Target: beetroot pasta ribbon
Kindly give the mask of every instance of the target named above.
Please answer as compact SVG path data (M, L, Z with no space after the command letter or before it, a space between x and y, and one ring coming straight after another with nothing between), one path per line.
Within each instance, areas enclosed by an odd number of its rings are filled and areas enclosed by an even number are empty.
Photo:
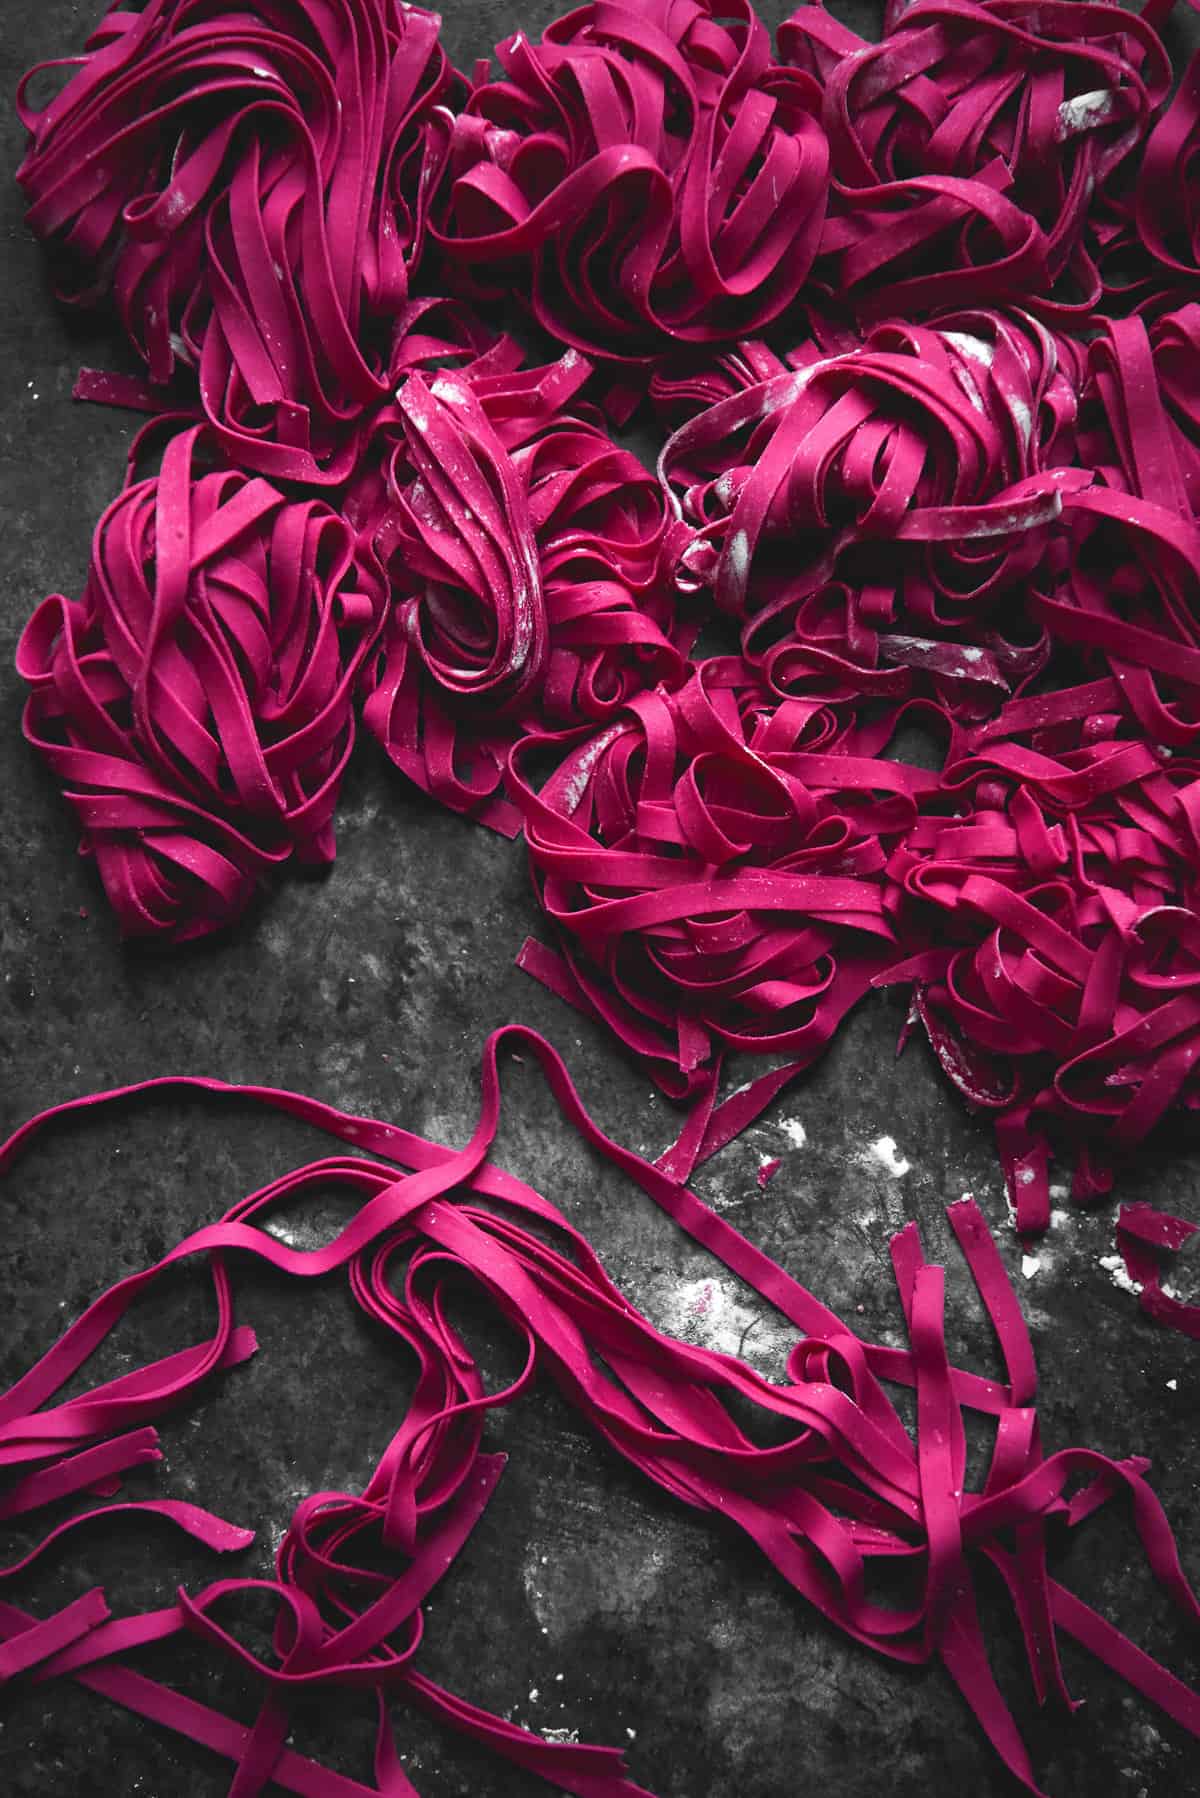
M511 747L532 730L606 718L643 687L684 678L686 637L661 559L669 511L656 480L589 417L566 411L591 373L590 365L570 351L558 363L528 371L508 366L510 355L486 354L456 373L408 377L393 410L376 421L380 473L369 473L353 506L364 551L378 560L389 590L388 624L365 675L364 721L408 778L446 805L512 835L520 820L505 792L505 763Z
M555 21L535 45L522 32L497 47L502 73L479 83L453 127L434 231L455 266L465 260L486 285L497 266L530 271L533 315L562 341L590 352L636 360L676 341L708 342L738 336L779 316L800 290L817 250L828 184L828 150L818 116L821 92L809 75L773 63L766 29L745 0L723 10L695 0L657 0L641 7L601 0Z
M1170 68L1157 34L1146 21L1109 4L1030 4L1028 0L920 0L897 11L880 43L870 45L827 19L819 6L803 6L779 27L783 60L821 78L834 181L818 276L827 264L833 291L867 313L909 314L935 306L1049 292L1068 273L1077 292L1065 309L1085 309L1100 297L1100 281L1085 238L1094 194L1145 136L1170 86Z
M382 594L372 572L356 563L351 528L319 501L289 501L267 482L206 459L202 430L191 429L169 441L157 477L131 481L97 525L87 583L78 601L52 595L33 615L21 640L16 667L30 688L24 731L64 788L124 933L186 940L236 919L265 875L291 858L321 864L334 858L334 804L355 736L353 693L358 672L382 617Z
M1061 514L1064 491L1089 484L1089 472L1057 465L1076 404L1071 364L1061 368L1053 338L1019 316L966 314L931 328L881 326L862 347L829 356L797 351L795 368L748 385L689 417L664 445L659 470L693 536L682 544L678 579L687 590L710 585L718 608L742 617L846 574L883 622L901 611L910 568L923 624L937 605L937 588L992 595L1026 576L1040 552L1043 529Z
M1200 1227L1193 1221L1160 1211L1146 1204L1126 1204L1119 1209L1116 1233L1117 1245L1129 1277L1139 1289L1139 1303L1142 1310L1158 1322L1200 1341L1200 1304L1182 1299L1169 1288L1164 1276L1163 1255L1177 1255L1195 1236Z
M392 320L408 298L410 275L422 255L429 195L445 145L439 109L455 85L438 41L437 16L390 0L271 0L249 7L213 6L206 0L152 0L142 11L112 5L62 91L39 110L23 83L19 107L32 142L18 175L29 201L28 223L53 248L63 297L85 303L111 294L127 334L157 385L180 373L185 397L193 385L218 440L243 466L275 477L331 484L352 471L361 416L389 393Z
M147 378L84 372L76 395L161 413L174 431L152 478L134 467L98 523L83 594L44 600L20 638L26 736L64 791L123 933L182 942L232 923L286 864L327 862L357 714L406 778L449 809L523 840L548 940L525 943L518 964L611 1034L685 1114L677 1140L651 1165L598 1130L552 1046L518 1025L488 1039L477 1128L460 1150L289 1092L172 1078L55 1107L0 1146L0 1172L59 1116L159 1089L232 1095L321 1127L335 1150L253 1191L98 1298L0 1399L0 1518L33 1530L24 1552L0 1558L0 1587L103 1527L236 1557L252 1532L182 1498L123 1492L162 1461L158 1420L235 1372L258 1348L236 1305L247 1261L303 1283L340 1279L371 1326L397 1339L415 1374L365 1484L299 1498L267 1579L224 1572L141 1614L97 1588L63 1604L0 1605L0 1688L70 1679L226 1757L237 1798L278 1786L310 1798L416 1798L395 1735L411 1706L576 1798L649 1798L613 1747L537 1735L431 1680L422 1663L432 1593L474 1534L506 1467L488 1445L490 1416L552 1382L604 1443L669 1498L752 1544L825 1621L893 1662L944 1667L1011 1776L1037 1796L1035 1767L988 1658L978 1574L1009 1594L1037 1702L1075 1709L1059 1648L1066 1634L1199 1737L1200 1698L1051 1576L1051 1547L1105 1504L1123 1504L1153 1575L1192 1627L1200 1612L1144 1459L1041 1444L1033 1348L995 1242L973 1201L947 1214L1001 1350L1002 1379L960 1367L947 1348L946 1281L910 1223L890 1243L905 1346L870 1342L704 1204L685 1183L815 1059L872 988L900 985L951 1086L993 1122L1018 1232L1048 1227L1051 1156L1073 1161L1075 1203L1106 1196L1118 1165L1174 1111L1200 1107L1200 243L1194 199L1200 58L1172 91L1160 0L1135 13L1101 0L888 0L878 44L805 4L771 37L749 0L591 0L458 76L441 48L439 16L396 0L113 0L81 53L29 72L17 102L30 142L18 176L64 300L113 308ZM565 1212L493 1164L505 1054L538 1063L568 1124L795 1331L784 1380L662 1334L622 1293ZM89 1358L140 1297L198 1261L212 1280L212 1334L88 1387ZM288 1745L296 1705L342 1688L368 1696L378 1719L370 1784L319 1768ZM1148 1316L1194 1337L1200 1325L1164 1270L1198 1226L1137 1205L1119 1214L1117 1245ZM130 1655L178 1638L250 1679L259 1709L245 1726L137 1671ZM516 1370L497 1388L450 1317L464 1281L517 1341ZM328 1241L300 1248L271 1229L285 1209L334 1190L352 1206ZM644 399L667 439L651 468L618 435ZM509 328L513 312L553 340L531 363ZM969 1417L996 1427L977 1478L967 1459ZM271 1606L270 1648L247 1646L242 1619ZM721 1091L733 1055L759 1058L744 1085Z
M539 901L556 928L572 988L585 1008L600 1015L673 1096L692 1098L710 1089L726 1048L782 1052L802 1065L814 1057L894 949L884 870L888 837L898 840L916 819L915 794L937 784L936 776L855 753L854 733L843 728L830 734L819 710L801 703L772 706L742 665L711 660L674 693L660 688L632 699L623 715L599 735L564 745L561 765L537 792L528 781L524 744L512 760Z
M392 1737L394 1707L413 1704L580 1798L647 1798L613 1749L551 1741L490 1714L432 1681L418 1667L428 1596L471 1535L505 1466L482 1448L489 1410L516 1402L545 1374L619 1454L676 1500L749 1538L790 1585L842 1631L900 1664L941 1659L1004 1763L1029 1792L1039 1792L1030 1759L988 1663L975 1594L976 1569L990 1562L1012 1594L1038 1697L1071 1702L1058 1654L1059 1632L1074 1636L1194 1733L1200 1733L1198 1697L1048 1575L1049 1529L1079 1527L1101 1505L1123 1494L1153 1573L1187 1618L1200 1613L1142 1459L1119 1462L1082 1447L1043 1453L1036 1424L1036 1371L1027 1330L982 1216L972 1200L948 1208L951 1224L1000 1343L1006 1376L989 1382L954 1365L945 1346L943 1269L927 1264L914 1224L892 1238L892 1258L910 1349L870 1344L684 1187L605 1136L587 1114L557 1052L533 1031L509 1025L485 1045L480 1121L461 1151L289 1092L173 1078L68 1103L29 1121L0 1151L2 1169L60 1116L156 1089L230 1094L304 1119L351 1146L271 1181L101 1296L0 1400L0 1457L41 1463L47 1500L79 1456L186 1396L227 1363L236 1338L233 1268L250 1258L307 1283L343 1273L361 1310L405 1344L417 1370L411 1399L363 1491L314 1493L298 1502L268 1580L226 1576L154 1612L116 1616L101 1591L43 1619L0 1604L0 1673L41 1683L69 1677L232 1758L238 1792L261 1793L269 1780L320 1798L410 1793ZM594 1251L557 1207L486 1159L500 1116L499 1053L518 1049L538 1062L569 1125L772 1304L798 1332L784 1383L771 1384L736 1358L664 1337L611 1283ZM57 1396L140 1295L179 1261L207 1259L218 1310L211 1341L63 1403ZM324 1772L286 1747L296 1698L341 1685L373 1693L379 1710L373 1787ZM260 1712L248 1730L130 1669L127 1652L181 1634L236 1661L260 1686ZM525 1349L516 1378L494 1391L446 1313L444 1282L465 1273L511 1325ZM337 1188L357 1203L349 1221L321 1247L292 1248L269 1228L283 1208ZM236 1551L251 1534L193 1506L164 1499L79 1513L67 1531L115 1510L168 1519L217 1551ZM267 1598L277 1606L270 1656L247 1648L232 1627L240 1606ZM996 1442L980 1484L966 1480L964 1412L996 1418ZM869 1572L873 1562L912 1569L914 1595L890 1604ZM915 1443L885 1391L884 1379L916 1388ZM772 1446L758 1444L737 1421L748 1410L774 1422Z

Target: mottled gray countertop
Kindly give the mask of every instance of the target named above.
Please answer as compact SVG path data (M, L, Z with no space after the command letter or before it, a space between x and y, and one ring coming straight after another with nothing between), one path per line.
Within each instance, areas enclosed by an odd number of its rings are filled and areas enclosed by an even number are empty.
M475 1118L478 1053L487 1030L515 1018L541 1029L562 1049L603 1126L638 1149L658 1153L678 1121L606 1039L513 968L513 956L537 921L520 847L440 812L411 790L370 742L360 744L344 788L337 863L325 878L289 881L221 940L172 954L122 945L54 782L21 741L13 652L24 617L48 591L79 591L92 525L120 481L132 420L68 398L80 362L120 363L108 333L55 309L11 179L23 133L9 111L3 119L3 307L0 311L0 796L0 1129L65 1096L174 1070L291 1086L459 1143ZM919 1798L967 1789L983 1798L1015 1791L941 1671L898 1672L824 1627L743 1542L684 1513L595 1441L545 1385L487 1426L511 1457L496 1496L452 1576L434 1595L421 1666L458 1692L535 1728L567 1729L626 1748L634 1777L664 1798ZM697 1178L699 1193L829 1302L887 1341L900 1339L887 1236L915 1216L931 1255L950 1261L950 1350L963 1365L998 1371L991 1333L949 1243L942 1206L971 1190L998 1231L1041 1357L1044 1444L1147 1453L1193 1580L1200 1580L1196 1347L1151 1325L1110 1275L1115 1205L1077 1213L1059 1189L1052 1232L1023 1272L987 1127L967 1115L919 1042L896 1060L899 999L864 1005L822 1064ZM60 1132L0 1185L0 1380L15 1377L94 1294L317 1145L312 1132L229 1103L154 1100ZM262 1532L238 1566L263 1574L295 1501L310 1490L363 1483L406 1402L409 1364L367 1329L340 1283L300 1291L268 1273L237 1269L238 1314L258 1328L262 1352L196 1408L164 1421L165 1464L128 1479L131 1492L186 1495ZM510 1067L499 1161L531 1180L592 1237L615 1279L656 1322L781 1373L791 1333L564 1129L529 1063ZM72 1686L16 1687L0 1700L0 1792L44 1797L217 1795L229 1784L224 1763ZM1085 1707L1073 1719L1034 1710L1006 1605L984 1589L996 1664L1053 1797L1175 1798L1200 1790L1196 1744L1068 1643L1065 1664ZM41 1611L98 1582L118 1605L150 1607L215 1576L212 1557L168 1532L115 1525L89 1534L4 1593ZM1126 1513L1112 1505L1055 1558L1065 1580L1187 1677L1200 1673L1194 1645L1150 1583ZM422 1798L533 1794L548 1789L409 1713L398 1732ZM116 1371L205 1333L209 1295L199 1276L180 1275L113 1338L101 1366ZM26 63L78 44L94 8L64 0L7 0L0 32L5 95ZM374 1726L370 1703L342 1695L296 1716L296 1746L365 1778ZM1140 1154L1119 1192L1196 1215L1200 1144L1176 1134ZM249 1718L253 1695L190 1643L154 1654L154 1670ZM448 8L448 46L461 61L486 50L518 21L511 0ZM489 1366L511 1353L481 1304L462 1312ZM783 1166L764 1192L754 1179L761 1159L778 1154ZM3 1560L25 1536L4 1530Z

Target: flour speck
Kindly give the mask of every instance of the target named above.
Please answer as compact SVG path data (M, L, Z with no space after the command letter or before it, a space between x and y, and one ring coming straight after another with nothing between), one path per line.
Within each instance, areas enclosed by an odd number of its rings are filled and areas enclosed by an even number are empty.
M882 1135L866 1147L864 1158L874 1159L894 1178L901 1178L911 1170L911 1162L899 1152L895 1139L889 1135Z
M1132 1279L1127 1270L1123 1258L1118 1254L1099 1257L1099 1265L1108 1273L1113 1285L1123 1291L1136 1295L1140 1294L1142 1288L1140 1283Z

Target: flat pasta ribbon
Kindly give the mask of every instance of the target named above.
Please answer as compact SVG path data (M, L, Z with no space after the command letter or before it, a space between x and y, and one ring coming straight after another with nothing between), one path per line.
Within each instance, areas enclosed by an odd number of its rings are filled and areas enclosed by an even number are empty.
M108 1444L111 1471L133 1464L135 1438L155 1438L149 1422L254 1348L234 1319L233 1267L248 1257L306 1283L343 1274L361 1311L405 1344L417 1370L407 1408L362 1492L316 1492L299 1500L277 1551L273 1579L223 1577L153 1612L115 1616L99 1590L44 1618L0 1603L0 1679L72 1679L232 1759L236 1798L257 1798L271 1780L310 1798L412 1797L392 1736L394 1707L412 1704L577 1798L648 1798L613 1748L549 1740L489 1713L432 1681L418 1666L428 1598L470 1537L505 1467L482 1447L489 1411L518 1402L545 1375L615 1451L671 1498L750 1540L792 1588L844 1633L901 1665L941 1660L1012 1775L1036 1795L1034 1767L988 1664L974 1581L984 1562L998 1571L1012 1596L1038 1699L1071 1703L1057 1649L1060 1631L1075 1637L1192 1732L1200 1734L1200 1698L1048 1575L1050 1529L1075 1528L1118 1493L1126 1499L1151 1572L1191 1622L1200 1612L1142 1458L1117 1461L1082 1447L1042 1453L1032 1345L997 1250L973 1200L949 1207L949 1218L1002 1350L1005 1378L988 1382L952 1364L944 1335L944 1270L926 1263L915 1224L897 1233L890 1245L909 1349L870 1344L678 1182L603 1135L584 1108L559 1055L536 1032L510 1025L487 1040L479 1123L460 1151L289 1092L175 1078L68 1102L30 1120L0 1150L1 1171L62 1116L158 1090L231 1095L311 1122L350 1147L271 1181L97 1298L0 1400L0 1465L39 1467L19 1483L27 1513L94 1474ZM797 1331L783 1383L768 1382L739 1359L663 1336L610 1281L593 1249L557 1207L486 1159L500 1119L500 1053L520 1051L538 1063L569 1126L768 1301ZM138 1297L179 1261L206 1259L218 1312L211 1340L62 1402L58 1396ZM341 1686L373 1693L379 1712L373 1786L348 1780L301 1758L286 1745L295 1700ZM240 1665L261 1691L259 1714L248 1728L130 1669L125 1654L180 1634ZM493 1390L448 1314L449 1280L467 1276L525 1345L516 1377ZM169 1522L218 1552L236 1552L252 1534L192 1505L157 1499L85 1510L0 1574L0 1582L94 1518L123 1513L142 1527ZM356 1201L350 1220L321 1247L292 1248L269 1227L286 1207L334 1189ZM276 1604L271 1654L254 1653L230 1628L241 1604ZM966 1481L965 1411L996 1420L995 1444L978 1485ZM874 1563L911 1570L915 1596L890 1604L866 1583ZM883 1379L916 1388L915 1442L886 1393ZM749 1413L773 1424L772 1445L758 1443L739 1421Z
M371 569L358 563L349 524L318 500L289 501L264 479L237 472L206 452L204 427L194 427L169 441L157 477L131 480L97 525L87 583L78 601L52 595L33 613L20 641L16 668L30 688L23 730L64 788L123 932L183 941L228 924L243 911L263 877L290 860L325 863L335 856L334 814L340 782L355 739L354 688L383 618L383 593Z
M776 319L799 293L817 250L828 188L828 148L818 114L821 92L810 76L772 62L769 35L746 0L721 9L700 0L654 0L646 6L599 0L558 19L535 45L521 32L498 47L499 79L486 72L455 122L432 229L456 270L465 263L485 291L499 270L529 271L532 314L546 330L586 352L637 361L676 341L704 343L732 338Z
M115 2L61 92L39 110L27 97L33 69L20 86L17 106L32 141L18 174L29 201L28 224L54 251L61 297L89 304L108 293L165 406L195 393L219 442L243 467L278 478L334 485L352 473L363 415L387 395L391 382L392 319L402 308L423 249L430 190L445 147L439 108L455 89L432 12L368 0L271 0L252 8L200 0L150 0L144 10L128 11Z

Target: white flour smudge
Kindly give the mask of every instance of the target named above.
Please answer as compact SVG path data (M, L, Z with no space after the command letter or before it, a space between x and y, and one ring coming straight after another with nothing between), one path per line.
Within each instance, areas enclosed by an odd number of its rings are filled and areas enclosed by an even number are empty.
M613 727L602 733L582 749L568 771L562 773L558 796L563 809L569 814L573 814L578 808L583 798L596 763L607 748L619 734L619 727Z
M1119 1289L1135 1295L1140 1294L1142 1288L1140 1283L1132 1279L1127 1270L1123 1258L1118 1254L1099 1257L1099 1265L1108 1273L1113 1285Z
M954 365L953 371L958 380L960 386L974 409L982 414L987 412L985 402L968 368L961 362Z
M645 1607L657 1604L659 1592L668 1567L668 1556L660 1546L647 1550L643 1544L628 1543L612 1562L605 1562L604 1577L596 1577L600 1563L585 1550L562 1545L551 1557L531 1544L522 1562L522 1579L528 1604L544 1635L556 1641L585 1625L596 1614L635 1618Z
M1115 99L1112 90L1102 89L1081 94L1061 103L1058 109L1057 122L1057 134L1060 140L1097 127L1110 119L1115 111Z
M973 539L1012 533L1039 527L1058 518L1063 510L1061 496L1056 490L1042 502L1024 511L1020 508L985 516L982 520L963 531L964 536Z
M895 1139L889 1135L883 1135L867 1146L860 1159L865 1160L873 1160L883 1166L887 1172L895 1178L901 1178L911 1170L911 1162L899 1153Z
M993 346L986 341L970 333L948 330L942 333L943 337L957 349L960 354L969 358L985 368L991 368L994 356Z
M324 1247L337 1232L328 1226L301 1217L293 1219L281 1218L269 1220L268 1233L284 1244L298 1250L312 1250Z
M740 584L744 583L748 575L750 559L750 550L748 537L745 531L739 530L732 538L729 545L729 560L733 578Z
M1032 434L1032 416L1029 406L1016 395L1010 395L1008 402L1010 411L1021 433L1023 444L1028 447Z
M787 1138L791 1146L796 1149L803 1148L807 1142L807 1132L803 1123L797 1118L786 1118L780 1120L779 1127Z
M696 1280L682 1282L655 1296L646 1308L659 1329L681 1340L722 1353L741 1357L769 1377L780 1377L784 1355L796 1337L793 1329L766 1308L744 1302L735 1289L712 1276Z

